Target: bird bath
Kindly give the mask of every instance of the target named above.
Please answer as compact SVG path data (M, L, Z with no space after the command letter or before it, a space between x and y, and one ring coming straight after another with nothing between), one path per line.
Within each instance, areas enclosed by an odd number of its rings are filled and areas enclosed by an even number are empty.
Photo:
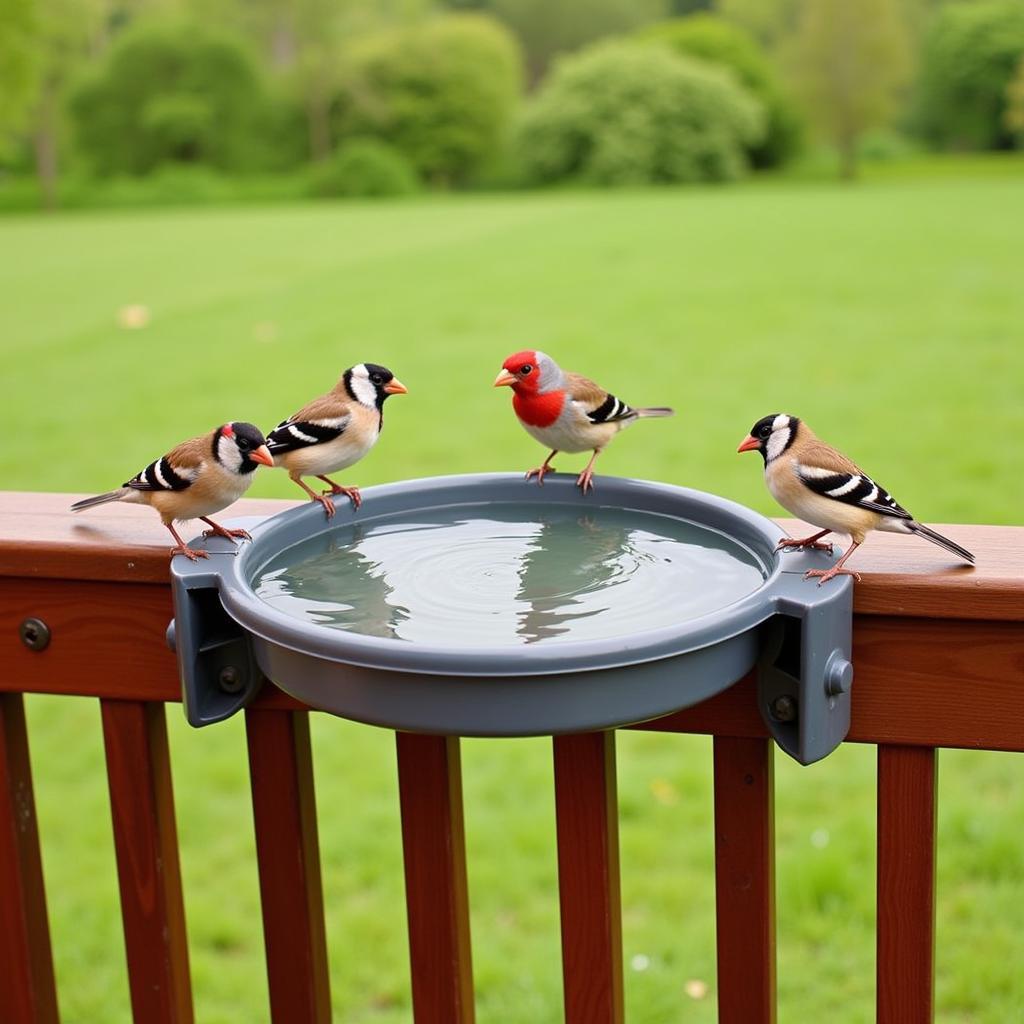
M304 703L351 719L404 730L472 736L525 736L611 728L650 719L693 705L727 688L759 664L759 703L769 728L781 746L804 764L826 755L844 738L849 722L851 582L843 577L822 588L801 578L806 568L830 564L822 552L776 555L779 527L742 506L702 492L635 480L601 477L593 494L582 496L570 476L549 476L542 488L517 476L496 474L419 480L368 489L359 513L344 505L330 521L318 504L299 506L250 527L254 541L236 548L218 538L209 542L209 560L173 559L174 626L187 718L196 727L221 720L247 704L264 676Z

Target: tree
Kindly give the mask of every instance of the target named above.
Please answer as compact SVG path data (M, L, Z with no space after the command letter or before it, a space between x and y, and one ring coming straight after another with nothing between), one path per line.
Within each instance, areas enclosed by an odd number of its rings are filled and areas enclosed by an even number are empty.
M1024 53L1022 53L1015 74L1006 87L1006 99L1007 105L1004 119L1007 129L1017 138L1019 146L1024 146Z
M702 62L678 56L665 47L639 47L635 43L608 41L561 59L523 117L518 141L521 160L530 178L541 183L566 179L605 185L663 184L731 180L747 170L745 147L758 139L763 126L762 107L728 72Z
M77 88L69 103L80 147L99 174L144 174L167 162L202 163L225 170L246 170L259 162L263 120L266 111L261 80L253 61L236 37L189 22L155 23L133 25L120 35L105 58Z
M864 131L882 124L890 116L900 91L909 77L911 56L906 30L895 0L802 0L797 28L788 53L795 84L813 118L824 135L838 147L842 177L850 179L856 176L858 142Z
M920 81L918 87L916 121L922 133L935 145L951 149L984 149L1007 148L1013 145L1014 137L1006 121L1007 91L1024 50L1024 4L1019 0L979 0L969 4L951 4L941 9L926 36L922 56Z
M791 36L797 24L800 0L715 0L715 10L719 15L752 35L771 52L777 50L784 39Z
M663 19L668 13L667 0L551 0L490 0L488 5L491 11L515 31L525 50L530 81L538 82L556 54L574 50L596 39L631 31L647 22Z
M4 89L0 128L25 130L29 134L42 201L46 209L57 206L58 148L61 109L66 88L85 58L100 45L105 21L108 15L106 0L33 0L30 11L26 11L24 0L0 0L0 75Z
M741 84L753 94L765 108L766 128L763 139L751 149L750 154L754 167L771 167L780 165L793 155L800 143L801 123L791 99L786 96L775 70L756 40L744 30L718 16L706 14L698 14L688 17L671 19L644 27L638 33L639 39L669 46L676 53L701 59L729 69Z
M36 22L33 0L0 0L0 94L3 98L0 108L0 154L2 154L6 135L24 126L35 87L37 70L34 49Z
M347 56L349 74L341 99L342 136L375 136L393 144L410 160L424 180L443 185L463 183L494 156L506 142L521 94L522 58L516 40L506 28L489 16L476 14L453 14L432 18L416 26L390 29L365 38L353 45Z

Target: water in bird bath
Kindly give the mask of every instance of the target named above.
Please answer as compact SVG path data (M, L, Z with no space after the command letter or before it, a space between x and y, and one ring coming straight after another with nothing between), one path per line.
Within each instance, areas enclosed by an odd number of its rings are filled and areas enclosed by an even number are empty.
M307 622L365 635L461 649L623 637L685 621L724 607L757 590L765 580L764 566L747 548L713 530L675 517L618 508L501 503L442 507L350 523L283 550L259 571L252 583L257 595L280 611Z

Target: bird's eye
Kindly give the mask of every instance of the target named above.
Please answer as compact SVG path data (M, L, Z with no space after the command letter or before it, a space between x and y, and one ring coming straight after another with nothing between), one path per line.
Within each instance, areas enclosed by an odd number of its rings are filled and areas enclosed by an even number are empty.
M249 449L250 445L249 441L244 438L239 438L237 442L239 448L244 451Z
M524 376L528 375L532 372L533 368L532 364L527 363L522 366L520 370L520 374Z
M771 435L772 429L770 425L765 425L760 428L759 433L760 438L766 439Z
M379 373L375 373L371 375L371 382L375 384L380 384L383 382L383 378Z

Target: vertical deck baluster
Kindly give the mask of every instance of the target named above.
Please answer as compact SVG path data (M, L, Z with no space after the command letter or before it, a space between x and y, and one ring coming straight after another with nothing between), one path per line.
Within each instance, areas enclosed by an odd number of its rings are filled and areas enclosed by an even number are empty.
M718 998L720 1024L773 1024L776 1018L776 1000L773 749L770 740L716 736L714 740L714 789Z
M329 1024L331 1015L323 898L308 712L249 710L245 713L271 1014L274 1024L299 1021L310 1024Z
M624 1018L622 960L621 912L615 744L614 731L555 737L553 741L565 1016L566 1024L621 1024Z
M101 700L108 777L133 1016L137 1024L192 1024L193 1016L188 955L165 715L163 704L129 701Z
M878 749L877 978L877 1024L932 1024L934 1009L934 954L937 779L937 757L934 748L880 745Z
M472 1024L475 1017L474 1007L459 741L453 737L428 736L398 732L396 736L410 950L413 1005L415 1024Z
M49 931L22 694L0 694L0 966L0 1019L7 1024L57 1024L58 1012Z

